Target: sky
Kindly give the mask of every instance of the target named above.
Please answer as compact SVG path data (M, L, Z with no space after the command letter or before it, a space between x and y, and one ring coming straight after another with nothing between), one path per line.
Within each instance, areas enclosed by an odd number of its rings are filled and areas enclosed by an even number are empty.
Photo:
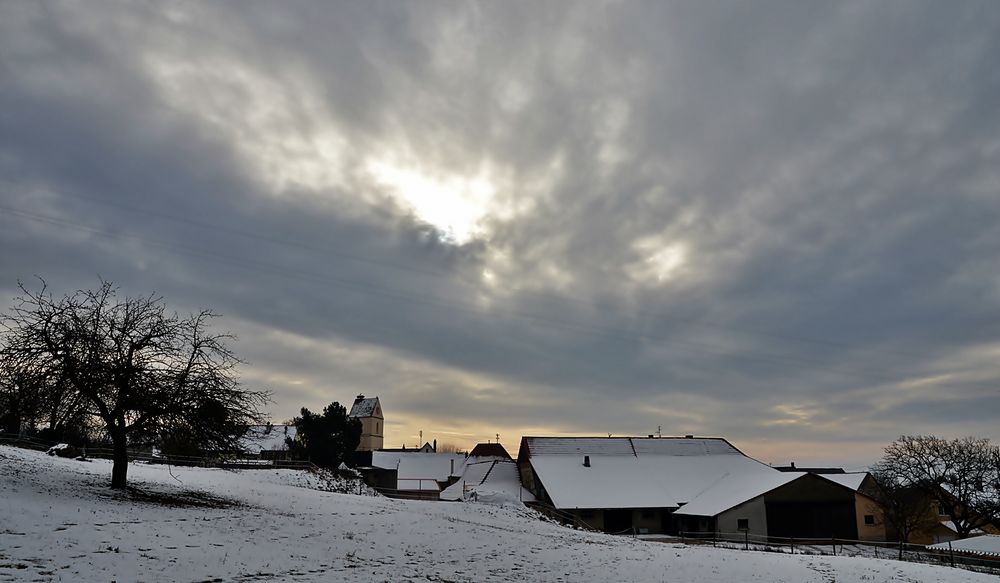
M720 435L762 462L867 466L901 433L1000 438L1000 7L994 1L692 2L25 2L0 4L0 308L11 305L20 281L36 290L40 276L57 295L113 281L124 295L160 293L174 311L218 311L215 330L234 332L244 385L273 392L269 412L275 422L360 394L380 396L386 416L386 446L415 445L420 437L465 448L496 436L514 452L521 435Z

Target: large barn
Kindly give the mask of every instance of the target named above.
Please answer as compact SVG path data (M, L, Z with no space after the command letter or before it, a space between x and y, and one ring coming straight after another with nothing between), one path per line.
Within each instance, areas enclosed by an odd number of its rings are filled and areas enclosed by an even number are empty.
M538 499L540 508L567 522L612 533L745 532L761 536L776 536L857 538L854 490L818 476L805 473L780 472L743 454L725 439L694 437L523 437L517 460L523 485Z

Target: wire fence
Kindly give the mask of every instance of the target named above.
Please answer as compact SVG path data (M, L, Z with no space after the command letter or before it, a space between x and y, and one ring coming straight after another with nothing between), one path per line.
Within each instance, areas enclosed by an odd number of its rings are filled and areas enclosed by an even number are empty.
M766 536L741 531L737 532L680 532L676 535L644 535L643 539L742 550L791 554L822 555L877 558L949 566L993 574L1000 575L1000 557L994 558L965 554L952 549L942 551L922 545L901 542L867 541L836 538L801 538ZM632 527L615 532L609 532L592 521L588 521L580 511L570 511L556 508L543 502L534 502L526 504L549 518L564 525L638 538L636 529Z
M318 471L319 467L308 460L273 460L241 457L236 455L198 456L168 455L155 453L151 450L131 448L128 452L129 462L136 461L152 464L161 464L177 466L207 467L229 469L297 469ZM12 434L0 434L0 443L37 451L47 451L60 444L56 442ZM103 459L114 459L114 450L109 447L96 446L75 448L84 458Z
M794 554L823 555L878 558L929 564L943 565L1000 575L1000 559L964 554L953 549L943 550L932 549L927 546L903 542L867 541L836 538L802 538L767 536L752 534L748 531L736 532L680 532L674 542L697 545L709 545L722 548Z

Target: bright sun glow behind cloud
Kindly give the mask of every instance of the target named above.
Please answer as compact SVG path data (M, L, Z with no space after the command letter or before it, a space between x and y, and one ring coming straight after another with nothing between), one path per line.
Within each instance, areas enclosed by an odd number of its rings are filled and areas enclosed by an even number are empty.
M389 190L395 198L412 208L417 217L441 230L450 241L460 244L468 241L480 233L480 221L489 213L489 207L495 188L484 171L472 177L425 173L402 165L376 160L368 165L368 170L378 183Z

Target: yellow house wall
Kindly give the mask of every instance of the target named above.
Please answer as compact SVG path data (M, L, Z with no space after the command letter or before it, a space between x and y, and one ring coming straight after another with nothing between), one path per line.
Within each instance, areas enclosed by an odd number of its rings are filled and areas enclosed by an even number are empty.
M856 516L859 540L870 541L886 541L886 526L883 511L874 500L860 493L855 493L855 500ZM875 525L866 525L864 519L865 515L873 515L875 520Z

